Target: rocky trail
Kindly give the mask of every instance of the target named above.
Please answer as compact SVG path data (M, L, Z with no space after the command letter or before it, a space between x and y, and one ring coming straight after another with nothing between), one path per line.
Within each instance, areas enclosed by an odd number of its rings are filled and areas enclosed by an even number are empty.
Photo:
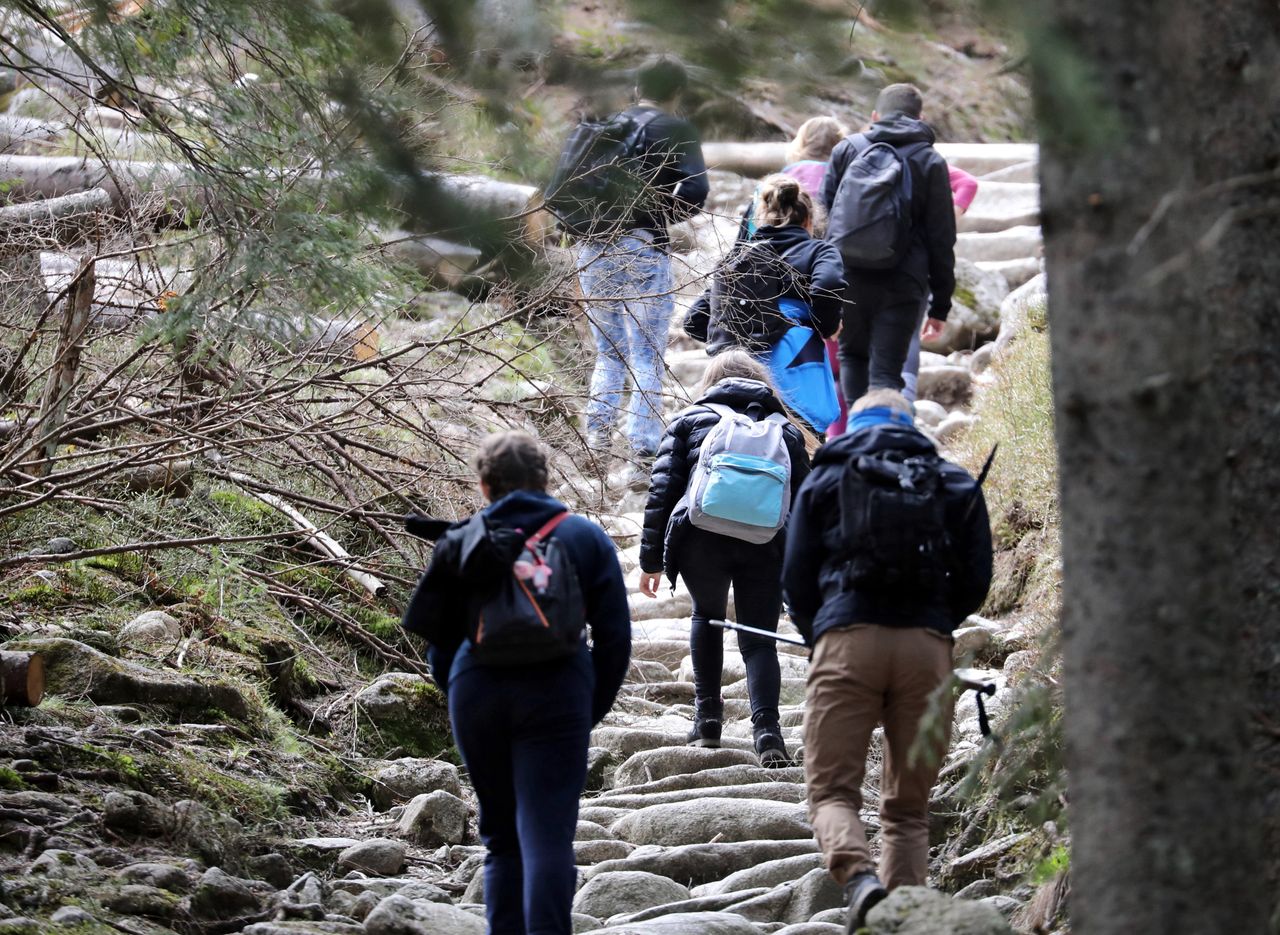
M161 753L177 744L206 744L208 768L229 773L257 755L234 728L177 716L168 729L132 724L128 704L109 705L98 695L96 720L77 726L31 726L4 734L8 766L0 774L0 834L20 856L7 860L0 904L0 935L65 931L147 933L170 931L256 935L475 935L483 934L482 848L475 831L475 800L463 772L447 761L414 757L349 758L372 778L366 806L311 825L305 837L283 822L277 833L242 834L234 809L156 797L131 787L129 744ZM615 708L592 735L588 787L583 797L575 847L582 882L574 903L576 931L665 935L816 935L843 932L842 893L824 872L807 820L802 768L763 770L752 749L744 667L733 634L725 634L725 736L720 750L684 747L694 694L689 646L690 597L682 586L651 601L636 591L639 519L644 495L627 491L618 470L608 483L614 511L598 517L613 534L632 594L633 662ZM980 175L979 197L960 227L957 308L942 342L921 361L919 421L943 446L974 421L969 409L975 387L993 379L986 366L1017 332L1043 293L1033 146L957 146L948 158ZM935 793L933 883L962 900L916 890L894 896L872 931L1001 932L1031 893L1002 869L1021 839L968 821L956 792L966 766L982 744L973 697L966 694L956 705L952 747ZM734 214L756 182L721 167L715 170L709 214L695 224L679 266L684 301L693 297L735 228ZM233 694L209 698L210 686L186 686L77 644L49 647L65 671L50 670L54 693L106 665L127 698L145 684L154 699L188 692L188 707L236 705ZM957 634L956 664L977 665L1003 689L1025 663L1034 636L1019 625L973 617ZM411 720L426 681L419 674L385 674L356 697L356 710L375 724ZM801 762L807 652L781 644L783 726L787 747ZM669 361L672 409L682 406L708 358L673 326ZM316 815L333 804L324 788L309 788L308 763L328 754L304 747L283 758L295 777L289 800ZM864 821L877 829L878 737L867 776ZM908 910L933 921L933 928L894 928ZM85 742L98 748L97 763L84 763ZM1002 693L988 703L998 724ZM572 484L556 492L573 502Z

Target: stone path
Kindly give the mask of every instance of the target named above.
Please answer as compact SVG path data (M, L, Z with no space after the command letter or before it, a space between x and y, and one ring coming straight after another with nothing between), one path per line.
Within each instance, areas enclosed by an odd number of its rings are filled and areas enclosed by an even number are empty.
M641 494L619 493L618 513L601 518L622 546L619 557L632 592L633 663L615 709L592 734L588 791L583 799L575 847L582 882L574 904L576 931L674 935L816 935L842 932L842 894L824 871L807 822L802 768L763 770L752 751L744 667L732 633L726 634L724 681L726 723L721 750L693 748L682 745L693 711L692 667L688 653L691 600L683 586L652 601L636 591ZM456 770L431 761L400 761L382 772L382 805L406 801L369 820L361 838L301 842L344 868L365 867L365 876L324 884L318 878L293 884L328 911L328 922L262 922L244 930L252 935L339 932L379 935L483 933L482 848L474 842L474 799ZM961 349L1002 334L1006 342L1025 317L1026 304L1044 293L1033 167L1025 165L1025 148L1002 162L998 147L971 147L967 157L996 177L984 179L957 246L964 329L954 329L942 354L926 353L921 372L920 424L943 445L974 418L966 411L974 382L982 382L992 348ZM754 187L753 181L715 172L711 214L695 225L693 247L679 266L686 301L696 295L715 257L733 235L732 213ZM973 617L957 634L957 660L996 666L1028 644L1026 633ZM1016 842L998 841L962 854L942 843L934 860L934 873L952 889L973 882L969 894L985 894L982 878ZM953 747L936 792L942 833L953 787L981 742L972 695L957 703ZM803 693L808 654L800 648L781 645L783 730L789 749L802 759ZM668 361L673 379L671 407L677 408L700 377L708 358L674 329ZM411 875L385 878L373 872L380 850L402 855L406 838L416 859ZM878 735L867 779L864 821L877 832ZM993 905L1007 914L1017 901L993 895ZM988 674L1003 686L1004 674L992 667ZM989 706L998 718L1000 695ZM796 632L785 619L781 631Z

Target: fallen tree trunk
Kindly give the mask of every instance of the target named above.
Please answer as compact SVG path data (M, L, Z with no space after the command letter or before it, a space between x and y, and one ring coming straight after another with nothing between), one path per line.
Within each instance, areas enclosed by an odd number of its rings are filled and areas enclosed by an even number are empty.
M380 248L387 255L412 267L426 278L450 288L458 285L478 264L482 256L481 251L476 248L440 239L398 231L387 234Z
M704 158L708 168L724 170L748 177L758 178L781 170L786 162L786 151L789 144L782 142L709 142L702 145ZM999 170L1038 160L1038 148L1036 144L938 143L935 147L950 165L978 176L986 175Z
M0 703L10 706L34 707L40 705L45 689L45 676L43 658L36 652L0 651Z
M86 191L43 200L10 205L0 208L0 255L29 252L44 249L51 245L70 246L92 238L105 230L105 222L111 207L111 196L102 188L93 188Z
M81 341L88 326L94 288L94 261L89 257L82 262L69 291L55 358L46 386L34 435L35 439L43 439L38 450L31 453L41 460L33 467L33 473L39 476L47 473L58 444L58 436L69 406L72 389L75 383L82 349Z
M378 597L385 593L386 585L376 577L357 566L352 557L340 544L280 497L254 488L252 484L254 478L230 471L227 476L234 481L244 483L241 489L248 495L275 509L287 517L305 534L307 542L319 552L339 565L345 576L374 597Z
M8 154L37 154L56 142L68 130L65 123L0 113L0 152Z

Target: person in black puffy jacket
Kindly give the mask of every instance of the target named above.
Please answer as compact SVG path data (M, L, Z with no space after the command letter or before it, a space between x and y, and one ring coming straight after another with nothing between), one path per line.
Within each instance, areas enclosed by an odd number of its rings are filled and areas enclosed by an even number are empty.
M715 275L718 282L742 268L733 265L744 249L774 251L780 261L776 307L768 311L757 306L743 316L734 302L714 303L711 287L691 306L684 325L685 333L707 345L707 353L713 356L731 348L742 347L766 364L785 404L819 434L839 415L839 401L826 362L824 343L840 331L845 278L842 259L835 246L812 236L817 213L812 199L793 176L778 174L764 179L755 197L753 215L762 224L749 235L745 222L725 267ZM785 344L782 339L798 325L810 329L809 339Z
M774 413L786 413L762 365L743 351L729 351L714 358L707 369L698 401L678 414L666 428L652 473L640 550L641 592L655 598L664 571L673 586L682 574L692 596L691 651L694 670L696 715L687 742L697 746L719 747L724 704L720 694L723 659L723 632L709 621L725 619L730 585L734 591L738 623L775 632L782 608L781 574L785 529L767 543L755 544L695 527L688 520L688 507L683 498L704 441L721 416L707 404L722 404L759 421ZM790 766L779 724L780 669L774 640L739 632L738 641L746 667L755 746L764 766ZM810 468L803 431L790 421L783 430L791 465L791 494L794 499Z

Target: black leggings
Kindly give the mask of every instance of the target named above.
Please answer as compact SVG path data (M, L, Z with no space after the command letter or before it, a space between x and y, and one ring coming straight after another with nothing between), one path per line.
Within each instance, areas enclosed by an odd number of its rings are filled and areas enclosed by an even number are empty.
M776 543L757 545L690 527L681 545L680 570L693 599L691 647L697 708L703 711L718 711L721 703L720 695L723 663L723 630L708 621L725 619L730 585L734 592L737 623L776 633L782 606L781 570L782 554ZM745 664L753 726L777 726L779 717L780 671L774 639L738 632L738 642Z

